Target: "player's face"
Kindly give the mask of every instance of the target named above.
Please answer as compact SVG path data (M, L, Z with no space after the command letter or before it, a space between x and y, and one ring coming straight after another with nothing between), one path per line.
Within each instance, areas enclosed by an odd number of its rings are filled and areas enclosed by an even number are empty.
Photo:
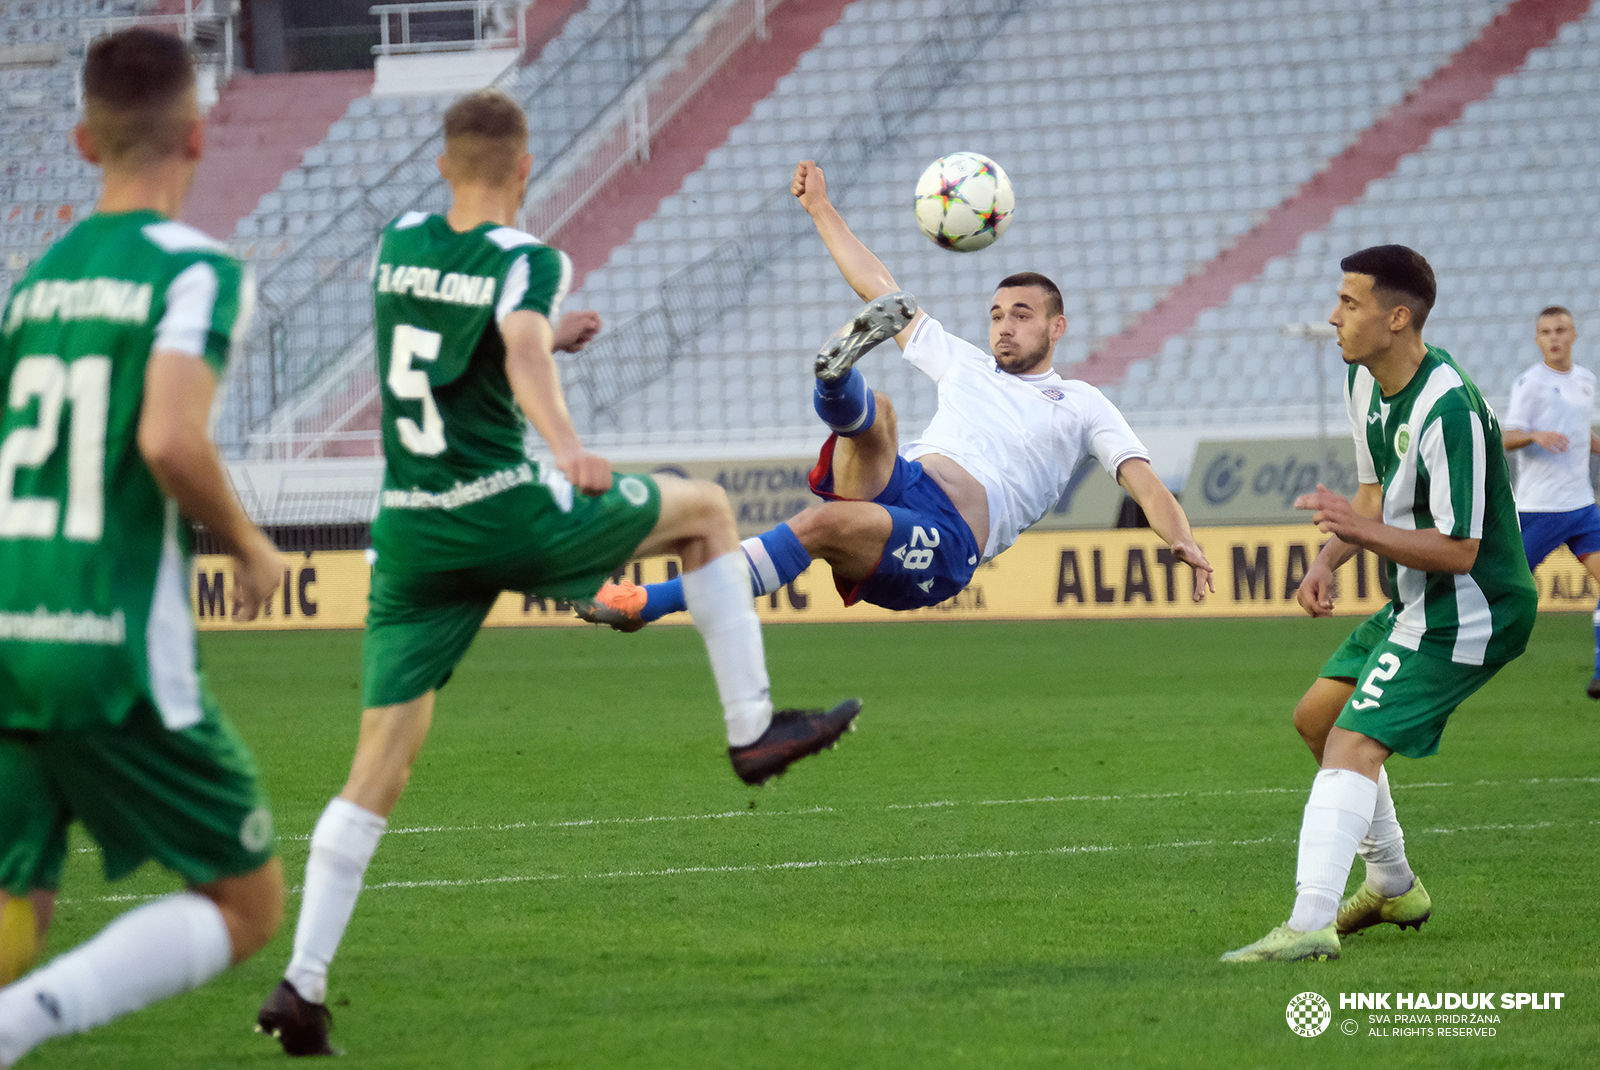
M1373 293L1374 277L1365 274L1344 273L1338 296L1338 303L1328 322L1336 328L1338 341L1346 364L1361 363L1388 350L1393 342L1392 317L1393 309L1386 309Z
M1047 295L1041 287L1004 287L996 292L991 308L991 351L1000 369L1011 374L1025 374L1048 369L1054 344L1066 332L1065 316L1048 314Z
M1564 313L1539 317L1536 328L1536 339L1547 364L1564 364L1571 362L1571 346L1576 334L1572 318Z

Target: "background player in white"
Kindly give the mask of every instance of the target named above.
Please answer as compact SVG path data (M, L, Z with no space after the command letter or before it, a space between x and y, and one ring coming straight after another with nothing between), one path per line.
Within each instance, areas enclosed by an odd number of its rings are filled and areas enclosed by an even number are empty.
M823 171L812 161L798 164L790 189L808 213L845 279L869 305L817 356L814 407L832 432L811 475L812 490L830 500L745 543L755 595L772 592L801 573L815 556L828 562L847 606L861 600L895 610L935 605L964 589L979 564L1000 554L1056 503L1081 459L1093 455L1143 508L1152 528L1193 571L1195 601L1213 588L1211 567L1194 539L1181 506L1152 469L1147 453L1118 410L1091 385L1061 378L1052 368L1053 350L1067 329L1059 288L1042 274L1024 273L1002 279L991 303L990 355L948 333L899 289L888 269L850 230L827 196ZM899 446L894 409L886 395L872 391L853 365L867 350L893 334L909 361L938 382L939 406L929 426L915 441ZM683 607L680 583L607 585L579 615L627 631Z
M1593 432L1595 377L1591 371L1573 364L1572 345L1577 333L1569 310L1552 305L1540 311L1536 321L1536 339L1544 360L1528 368L1513 384L1504 431L1504 448L1519 451L1516 478L1516 493L1524 547L1530 568L1536 568L1558 545L1565 543L1600 585L1600 512L1590 480L1589 457L1600 450L1600 437ZM1590 698L1600 699L1600 608L1598 604L1594 616L1595 640L1595 670L1586 690Z

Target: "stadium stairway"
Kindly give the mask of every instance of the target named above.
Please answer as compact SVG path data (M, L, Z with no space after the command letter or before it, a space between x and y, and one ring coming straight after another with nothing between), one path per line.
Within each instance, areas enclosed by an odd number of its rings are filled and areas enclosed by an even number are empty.
M811 0L781 4L768 18L766 40L752 39L700 89L689 104L652 140L649 165L620 172L566 226L546 239L566 251L574 262L573 289L578 289L589 271L606 263L614 250L632 237L637 227L656 213L665 198L681 190L686 178L703 167L710 152L724 144L732 130L749 117L757 102L769 96L779 79L793 71L802 55L817 45L824 31L837 22L851 0Z
M257 75L241 73L233 79L207 117L207 153L200 163L185 209L185 220L208 234L225 239L258 204L263 196L277 187L283 175L299 165L306 150L323 141L333 123L344 117L353 101L370 93L374 79L371 71L338 71Z

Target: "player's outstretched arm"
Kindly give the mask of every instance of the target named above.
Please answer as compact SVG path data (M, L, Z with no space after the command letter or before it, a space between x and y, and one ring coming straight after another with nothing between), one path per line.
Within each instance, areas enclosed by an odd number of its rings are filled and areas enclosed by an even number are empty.
M864 302L901 289L887 268L849 228L827 196L825 177L821 168L812 160L798 163L791 186L791 192L811 217L826 246L845 279ZM898 344L905 346L917 321L923 314L919 311L897 337Z
M1334 572L1360 549L1356 544L1343 542L1337 535L1330 535L1309 568L1297 592L1297 603L1312 617L1330 616L1333 611ZM1351 505L1359 516L1376 519L1382 516L1382 489L1380 483L1360 484Z
M1149 462L1138 457L1124 462L1118 469L1118 481L1143 510L1152 528L1172 549L1177 559L1191 566L1194 578L1193 600L1199 603L1207 592L1215 593L1213 570L1194 538L1185 514L1175 497L1155 473Z
M553 354L554 333L548 320L537 312L521 308L508 314L499 326L506 348L506 373L516 401L554 455L557 466L577 489L588 495L599 495L610 489L612 478L610 463L584 449L570 417L559 382L559 373Z
M1401 565L1422 571L1464 574L1471 571L1476 561L1480 540L1472 538L1456 538L1436 529L1403 529L1385 524L1381 519L1363 515L1351 501L1319 484L1316 492L1296 498L1295 508L1313 512L1313 521L1323 533L1336 536L1342 543L1369 550Z
M235 560L233 609L236 619L253 620L280 583L283 562L274 545L247 516L233 495L225 468L206 430L218 380L208 365L196 356L175 350L157 349L146 366L144 399L137 434L138 448L163 492L175 502L183 515L204 525L226 545Z

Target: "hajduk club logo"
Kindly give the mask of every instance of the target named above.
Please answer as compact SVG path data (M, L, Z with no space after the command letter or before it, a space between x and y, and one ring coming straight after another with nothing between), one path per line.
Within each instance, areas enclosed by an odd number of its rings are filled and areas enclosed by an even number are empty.
M1315 1037L1324 1032L1331 1022L1332 1008L1328 1001L1318 993L1307 991L1295 995L1288 1003L1286 1009L1286 1021L1292 1031L1303 1037Z

